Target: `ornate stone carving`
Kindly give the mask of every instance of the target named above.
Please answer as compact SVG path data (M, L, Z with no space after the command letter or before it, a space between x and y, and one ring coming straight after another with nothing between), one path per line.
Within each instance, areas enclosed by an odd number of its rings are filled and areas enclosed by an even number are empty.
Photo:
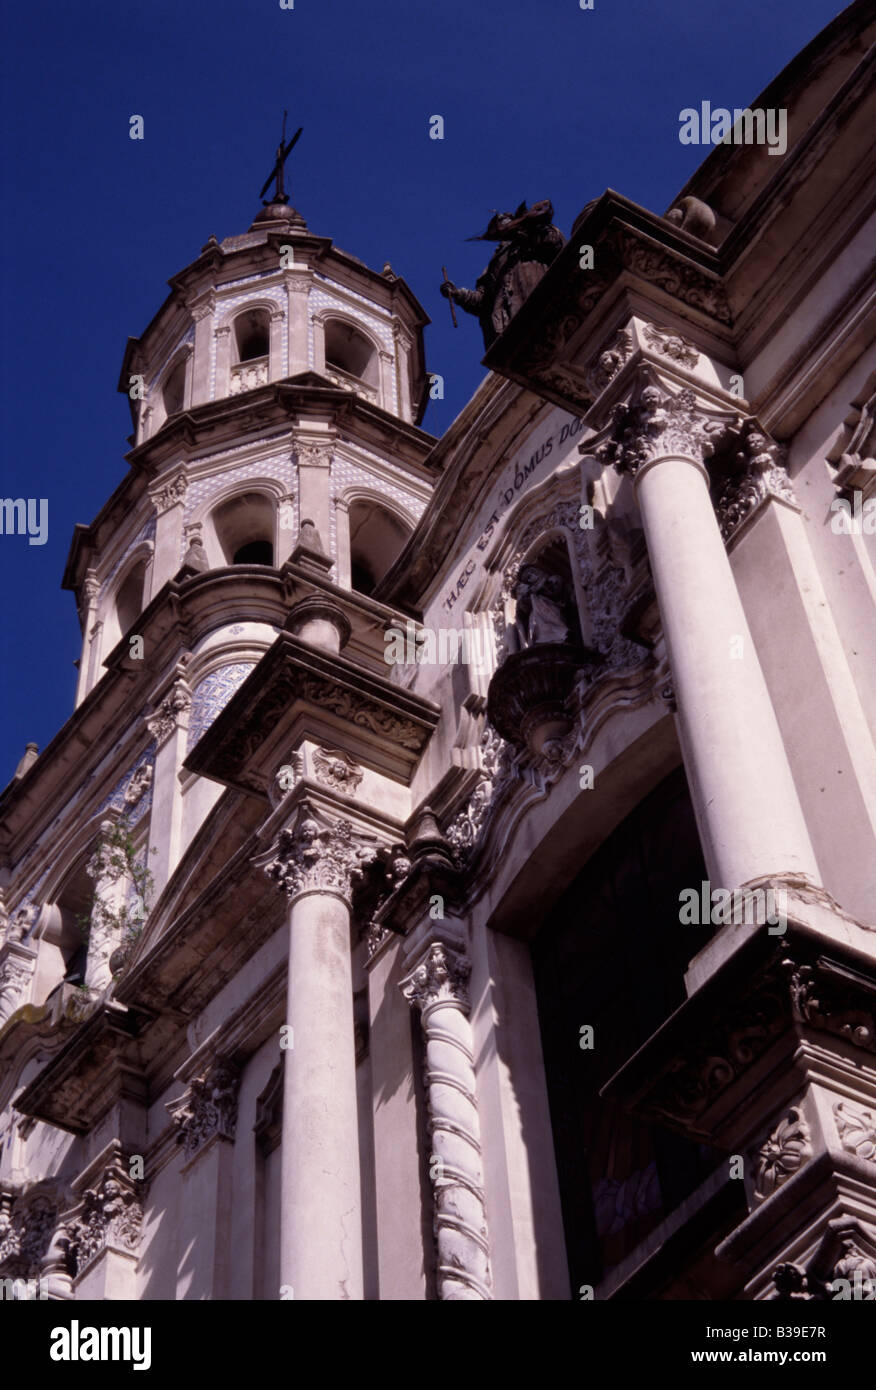
M740 440L741 447L736 455L737 470L720 485L716 505L716 510L723 537L729 539L741 523L767 498L776 497L797 506L793 488L784 469L777 460L780 448L755 427L747 430Z
M709 276L688 262L672 255L650 239L631 232L622 231L618 236L617 247L623 266L660 287L672 296L702 311L722 323L729 324L732 319L725 292L719 280Z
M239 1070L229 1059L218 1056L200 1074L192 1079L182 1097L166 1105L176 1129L177 1143L185 1146L185 1155L188 1160L216 1134L232 1142L235 1136L238 1110Z
M364 774L362 769L349 755L342 751L320 748L314 753L313 758L316 779L335 790L353 795L362 780Z
M152 784L153 768L151 763L143 763L136 769L131 777L123 797L125 805L132 807L138 803Z
M839 1101L834 1104L833 1113L839 1137L843 1147L865 1161L876 1163L876 1113L866 1109L855 1107L846 1101Z
M331 463L333 451L330 445L298 442L295 446L296 459L299 465L328 468Z
M794 1015L797 1020L815 1028L841 1036L854 1045L871 1052L876 1052L876 1014L870 1000L873 996L864 996L839 974L818 966L797 963L790 958L782 963L790 974L790 989Z
M9 944L0 955L0 1025L14 1013L25 1001L34 970L35 956L30 951L24 950L24 958L14 955L15 945Z
M424 740L423 731L411 721L405 720L374 705L364 703L361 698L351 691L318 678L305 677L299 688L302 698L311 700L357 726L368 728L405 748L417 751L422 747Z
M181 470L175 476L149 494L158 513L162 514L174 506L183 503L186 497L187 489L187 483L186 474Z
M39 1276L43 1258L48 1248L56 1225L58 1214L57 1201L45 1193L25 1194L13 1198L7 1192L4 1196L0 1227L0 1269L11 1278L31 1278Z
M469 1001L467 984L471 969L468 958L441 942L435 942L429 948L423 961L407 978L401 989L407 1001L421 1010L438 1002L454 1002L464 1009L468 1009Z
M812 1156L811 1136L808 1126L799 1108L792 1107L764 1144L758 1151L755 1187L755 1197L759 1200L764 1200L774 1192Z
M633 348L632 334L627 329L620 329L603 347L587 374L587 384L595 396L599 395L620 371L632 354Z
M295 827L281 829L270 859L262 864L263 869L285 892L290 899L303 893L316 891L336 894L350 904L354 884L362 881L364 870L377 856L377 844L367 844L355 835L351 823L345 819L321 826L306 804Z
M32 903L26 903L17 909L7 923L5 936L8 943L16 943L21 942L31 929L36 921L38 914L38 907Z
M400 986L407 1001L420 1010L425 1042L426 1062L425 1078L432 1149L429 1166L434 1202L434 1227L438 1261L437 1278L439 1299L455 1301L492 1299L489 1252L471 1026L467 1014L470 965L463 952L440 939L429 944L424 957Z
M725 432L726 423L707 416L698 406L694 393L686 387L675 396L664 394L658 387L649 385L642 390L637 400L616 404L611 411L609 435L591 451L603 464L612 464L619 473L635 477L641 467L652 460L666 456L679 455L701 462L711 456L718 438Z
M654 352L667 357L690 369L695 368L699 359L699 354L694 345L671 329L648 323L644 327L643 333L648 344Z
M113 1159L104 1171L96 1185L83 1193L80 1205L71 1220L67 1217L66 1226L70 1252L80 1273L86 1264L105 1249L112 1248L133 1254L138 1250L143 1216L138 1184L132 1181L120 1156Z
M229 382L229 395L232 396L256 389L266 384L268 380L268 358L245 362L232 367Z
M151 735L156 739L159 747L163 745L176 729L181 715L191 708L191 694L186 684L181 681L177 681L156 712L145 719Z
M447 827L446 836L456 855L460 859L466 856L478 840L496 785L501 775L500 768L504 741L495 729L487 724L480 740L481 768L480 780L464 805Z

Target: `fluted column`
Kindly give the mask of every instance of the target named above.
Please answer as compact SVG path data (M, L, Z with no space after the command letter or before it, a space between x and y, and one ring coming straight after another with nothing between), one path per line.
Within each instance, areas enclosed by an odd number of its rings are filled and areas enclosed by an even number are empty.
M438 1298L455 1301L488 1300L492 1299L480 1134L467 984L471 967L466 955L442 941L433 941L411 973L400 984L406 1000L420 1010L426 1053L426 1081L432 1149L428 1160L434 1198L434 1226L438 1256Z
M356 837L348 820L326 823L305 803L299 810L296 826L281 830L274 848L260 864L287 894L289 943L286 1023L292 1030L284 1055L284 1087L281 1180L280 1278L295 1299L327 1301L363 1299L360 1169L350 937L351 889L374 850Z
M699 407L692 391L685 389L674 397L648 384L635 401L614 407L611 434L593 451L596 456L634 479L672 672L683 756L712 885L731 889L759 879L804 876L817 883L819 873L773 705L756 652L713 507L705 461L730 422Z

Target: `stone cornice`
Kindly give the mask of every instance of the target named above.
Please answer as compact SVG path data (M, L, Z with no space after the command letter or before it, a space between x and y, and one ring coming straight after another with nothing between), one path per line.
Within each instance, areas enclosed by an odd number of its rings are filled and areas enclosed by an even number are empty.
M585 387L560 378L572 342L580 339L589 316L602 309L604 299L631 285L665 309L670 304L693 323L701 323L726 338L732 318L721 279L719 258L713 247L609 190L576 223L569 241L483 360L485 366L570 410L586 411L593 398ZM593 269L580 268L580 247L593 247Z
M233 696L185 762L188 769L246 791L266 794L274 769L271 750L301 728L319 741L331 740L363 764L408 781L439 719L439 710L433 704L372 673L343 656L325 653L285 633L280 634L257 668Z
M779 940L760 927L691 998L686 1000L618 1072L603 1091L634 1112L690 1136L724 1146L739 1143L738 1125L745 1128L743 1098L747 1094L749 1070L757 1064L758 1084L763 1085L766 1063L760 1060L773 1050L775 1067L784 1068L792 1086L800 1085L790 1061L807 1035L829 1034L870 1057L876 1050L876 964L866 968L837 941L813 938L813 932L795 920L791 893L787 932Z

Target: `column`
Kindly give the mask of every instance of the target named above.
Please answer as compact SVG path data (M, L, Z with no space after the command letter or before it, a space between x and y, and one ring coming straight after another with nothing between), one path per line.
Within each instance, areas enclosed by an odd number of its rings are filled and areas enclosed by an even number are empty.
M149 493L157 514L152 570L150 600L179 570L182 558L183 522L187 485L186 473L181 469L161 485Z
M285 347L286 329L286 313L284 309L277 308L270 313L269 324L269 353L268 378L269 382L283 379L286 375Z
M715 515L704 461L729 423L701 409L688 388L673 397L648 384L634 402L614 407L610 437L589 452L634 478L676 694L680 740L707 866L713 885L731 889L756 880L790 876L819 882L819 873L778 724Z
M398 382L398 415L407 422L412 422L412 411L409 360L410 353L413 343L409 334L396 323L392 329L396 349Z
M150 820L150 849L157 852L149 857L149 870L153 874L156 898L169 879L179 859L182 832L183 800L179 777L179 771L185 758L191 702L191 693L185 680L178 675L171 688L161 701L156 712L146 718L150 734L157 741L153 777L153 797Z
M309 370L308 315L308 303L310 283L310 275L288 274L285 279L287 294L287 331L288 353L287 376L293 377Z
M229 396L232 340L231 342L232 328L230 324L226 324L214 330L215 348L215 378L214 399L220 400Z
M191 310L195 325L194 350L191 377L191 391L189 404L197 406L211 400L212 346L213 336L212 330L215 305L215 296L211 290L204 298L191 306Z
M77 708L89 690L90 662L93 633L93 628L100 588L94 568L89 568L86 573L83 588L86 607L83 622L83 648L79 666L75 703Z
M296 1300L330 1301L363 1299L360 1170L350 938L351 888L374 851L355 837L349 821L322 822L305 802L299 808L296 826L281 830L274 848L257 863L287 893L289 945L286 1025L291 1028L291 1045L285 1050L281 1181L280 1279Z
M435 1233L438 1256L438 1293L441 1300L464 1301L492 1300L492 1293L473 1049L467 984L472 966L463 951L442 940L432 940L419 962L400 986L407 1001L420 1010L426 1056L426 1080L432 1150L429 1156L429 1172L433 1187Z
M306 519L314 524L328 552L330 545L331 506L329 494L330 471L334 439L330 437L303 438L296 435L294 445L298 468L299 500L299 517L302 525Z

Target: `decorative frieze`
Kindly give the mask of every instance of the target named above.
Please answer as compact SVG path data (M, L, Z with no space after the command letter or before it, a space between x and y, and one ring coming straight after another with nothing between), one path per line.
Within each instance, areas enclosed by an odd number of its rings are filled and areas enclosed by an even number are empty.
M238 1068L227 1058L218 1056L199 1074L191 1079L183 1096L167 1104L176 1132L177 1144L184 1145L186 1159L190 1159L212 1138L217 1135L230 1141L234 1140L237 1121L240 1076Z
M425 1045L425 1076L432 1150L428 1162L433 1189L438 1291L439 1299L454 1301L490 1300L492 1296L489 1250L471 1026L468 1018L470 962L461 947L439 940L431 942L421 960L400 984L405 999L420 1011Z

